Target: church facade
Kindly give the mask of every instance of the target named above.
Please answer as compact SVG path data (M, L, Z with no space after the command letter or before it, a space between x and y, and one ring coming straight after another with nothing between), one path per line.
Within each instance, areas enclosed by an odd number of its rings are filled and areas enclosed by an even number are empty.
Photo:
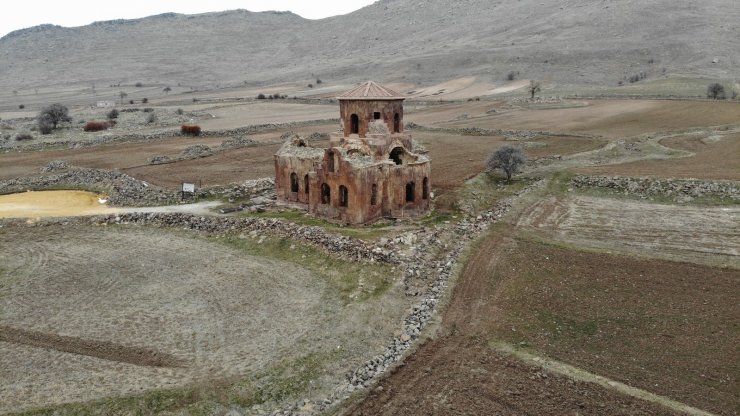
M355 225L369 223L381 218L404 218L421 216L429 212L431 196L430 170L431 162L424 149L416 143L403 127L403 96L371 80L338 96L340 108L340 131L331 135L328 148L311 147L306 139L296 136L289 138L274 156L277 198L279 204L306 209L314 215L336 223Z

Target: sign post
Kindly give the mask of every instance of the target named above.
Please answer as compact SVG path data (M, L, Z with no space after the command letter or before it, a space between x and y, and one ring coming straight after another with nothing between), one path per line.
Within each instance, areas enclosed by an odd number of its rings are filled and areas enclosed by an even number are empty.
M184 200L187 193L188 194L194 195L195 191L195 184L191 183L182 183L182 194L181 199Z

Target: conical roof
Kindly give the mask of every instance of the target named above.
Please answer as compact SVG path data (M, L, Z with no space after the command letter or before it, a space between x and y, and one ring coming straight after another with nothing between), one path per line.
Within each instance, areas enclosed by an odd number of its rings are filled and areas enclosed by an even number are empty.
M340 100L389 100L406 99L403 95L372 81L368 81L352 89L341 94L336 97Z

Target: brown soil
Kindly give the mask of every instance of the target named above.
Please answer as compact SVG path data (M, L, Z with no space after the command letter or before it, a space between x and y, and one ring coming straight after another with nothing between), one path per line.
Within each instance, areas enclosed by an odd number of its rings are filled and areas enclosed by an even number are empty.
M182 361L169 354L164 353L149 349L119 345L111 342L92 340L69 336L63 336L35 331L31 331L15 328L5 325L0 325L0 341L25 345L99 358L107 360L128 363L141 366L166 367L178 367L183 365Z
M660 144L670 148L687 151L695 155L681 158L662 160L648 160L619 164L580 168L576 170L578 173L609 175L638 176L669 177L740 180L740 134L733 134L710 140L707 136L688 136L668 138L660 140Z
M690 128L730 124L737 124L740 111L740 104L727 102L688 101L613 100L603 101L593 100L587 107L541 110L517 110L498 113L477 118L468 118L455 121L442 122L453 118L439 117L440 125L451 127L475 127L562 132L572 132L596 134L608 137L628 137L651 132L678 131Z
M449 306L443 317L440 337L426 342L361 402L350 405L346 413L356 415L385 415L408 414L446 415L495 414L591 414L595 415L640 414L673 414L662 407L616 393L593 384L573 381L524 364L516 359L500 354L489 347L493 329L505 318L508 311L501 303L502 291L512 283L500 254L516 243L512 239L503 238L501 233L492 233L472 254L457 283Z
M570 250L524 240L515 240L493 260L475 256L466 271L477 270L478 280L498 282L489 310L479 316L495 317L486 320L487 330L495 338L522 345L595 373L706 410L727 415L736 412L740 403L737 393L740 389L737 349L740 339L736 326L737 285L740 274L737 270L716 268L677 262L637 259L624 256Z

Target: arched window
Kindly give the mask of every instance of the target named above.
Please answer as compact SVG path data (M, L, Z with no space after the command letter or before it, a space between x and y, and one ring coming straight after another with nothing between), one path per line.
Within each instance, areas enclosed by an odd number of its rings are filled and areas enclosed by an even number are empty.
M415 198L415 184L413 181L406 184L406 202L414 202Z
M404 153L404 149L400 147L396 147L390 152L389 157L391 159L395 162L396 165L402 165L403 163L402 157L401 157Z
M395 113L394 116L394 123L393 132L398 133L400 132L400 115L399 113Z
M309 193L309 176L307 173L304 177L304 191L307 196Z
M350 118L351 125L350 128L350 133L353 134L359 134L359 118L357 114L352 114Z
M428 199L429 197L429 182L428 177L424 177L423 181L422 198L424 199Z
M294 172L290 174L291 192L298 192L299 190L299 185L298 178L297 174Z
M344 185L340 185L339 188L339 195L340 199L339 204L342 207L347 207L348 205L348 190Z
M370 205L376 205L377 203L377 186L376 184L372 184L371 191Z
M324 204L329 204L331 201L331 194L330 187L326 183L322 183L321 188L321 203Z

